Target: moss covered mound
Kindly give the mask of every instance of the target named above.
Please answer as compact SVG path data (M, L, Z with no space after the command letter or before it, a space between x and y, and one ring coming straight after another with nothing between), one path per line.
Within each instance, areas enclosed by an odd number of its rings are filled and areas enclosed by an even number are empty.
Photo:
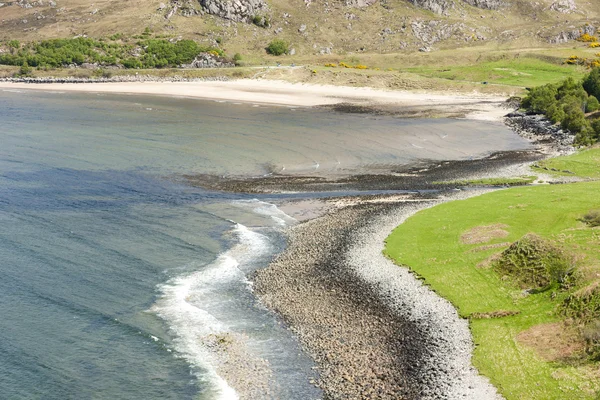
M534 290L542 290L557 285L564 288L568 286L575 269L573 257L558 246L547 240L533 233L529 233L509 246L493 264L494 270L523 289Z

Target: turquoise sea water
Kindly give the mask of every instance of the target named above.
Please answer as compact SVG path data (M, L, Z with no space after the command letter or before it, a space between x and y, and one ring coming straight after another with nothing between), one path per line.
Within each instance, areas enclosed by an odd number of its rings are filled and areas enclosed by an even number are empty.
M335 174L377 169L422 159L461 159L480 156L495 150L525 149L528 145L501 125L459 120L398 120L394 118L345 115L319 110L270 107L157 97L0 91L0 361L0 399L203 399L257 397L248 387L254 385L264 398L299 399L318 398L320 392L307 382L313 374L311 361L301 353L294 338L271 313L255 302L246 275L263 266L284 246L280 229L296 222L269 203L286 196L251 196L211 192L181 184L181 174L207 173L220 175L253 176L274 172ZM231 344L225 355L213 346L221 340Z

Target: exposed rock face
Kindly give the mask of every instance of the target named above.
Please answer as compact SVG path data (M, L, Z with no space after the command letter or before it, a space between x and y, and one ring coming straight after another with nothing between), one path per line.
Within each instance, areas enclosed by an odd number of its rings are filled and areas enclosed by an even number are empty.
M500 8L509 5L501 0L463 0L463 1L472 6L483 9L496 10Z
M461 35L461 31L465 26L461 24L448 24L441 21L434 20L430 21L424 21L419 20L411 22L411 28L414 36L422 42L428 45L431 45L437 42L448 39L454 35Z
M377 2L377 0L346 0L345 2L346 6L353 7L362 8L367 7Z
M550 7L551 10L563 13L571 13L575 11L576 9L576 5L574 0L555 0Z
M418 7L429 10L439 15L447 15L450 9L454 8L454 3L450 0L408 0L413 4Z
M596 28L593 26L588 24L579 29L575 29L568 31L564 31L554 36L548 38L549 43L565 43L570 41L575 40L584 34L594 35L596 32Z
M209 53L201 53L189 64L180 65L183 68L210 68L233 67L234 64L223 59L215 56Z
M243 22L251 22L255 16L263 15L267 13L268 7L264 0L199 0L204 10L210 14L234 21Z

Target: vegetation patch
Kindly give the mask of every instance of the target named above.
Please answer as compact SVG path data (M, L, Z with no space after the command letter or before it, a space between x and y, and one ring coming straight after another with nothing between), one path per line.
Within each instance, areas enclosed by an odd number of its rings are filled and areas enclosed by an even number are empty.
M533 88L523 100L522 107L532 113L543 114L555 123L560 123L561 128L576 135L576 142L580 145L589 145L600 141L600 119L595 118L591 120L586 118L586 113L591 113L597 110L600 106L600 67L595 67L581 82L569 77L560 84L549 84Z
M545 173L549 173L555 175L569 175L584 178L600 178L600 148L594 147L578 151L570 156L558 157L540 161L533 169L543 169Z
M439 181L433 183L438 184L464 186L517 186L530 184L534 182L537 178L536 176L523 176L525 177L503 178L488 178L465 180L443 181Z
M504 224L494 224L492 225L482 226L478 226L470 229L461 235L461 242L467 244L473 244L486 243L494 239L499 238L503 238L507 237L510 233L505 229L509 227Z
M289 52L289 44L285 40L279 39L275 39L270 42L266 48L267 53L271 54L272 55L279 56L285 54Z
M507 400L536 399L595 399L600 388L597 371L597 364L593 364L596 328L584 319L580 320L573 310L593 309L594 299L582 295L592 290L581 291L598 279L600 260L598 229L582 228L581 216L598 207L599 181L563 185L527 186L494 192L464 200L449 202L422 211L409 218L387 238L385 253L399 264L408 266L434 290L454 304L461 316L468 317L475 344L473 363L483 375L487 376ZM525 293L513 277L503 280L495 268L483 268L483 264L495 266L498 258L512 254L518 259L519 251L504 252L500 246L506 250L532 231L544 242L543 249L550 247L562 257L564 248L576 254L578 270L584 271L575 282L561 285L558 281L565 273L554 274L539 266L545 280L532 279L537 288L554 279L558 282L545 291L540 289ZM497 225L509 226L507 239L494 239L483 246L463 243L460 236L476 227ZM551 361L543 357L535 346L534 335L549 335L544 343L555 343L558 350ZM548 331L557 323L570 327L558 338L552 338ZM491 317L502 311L515 311L520 313L497 318ZM574 334L573 342L581 347L569 348L563 346L569 339ZM575 306L576 302L586 303L580 307ZM573 260L566 254L566 261Z
M568 361L577 357L584 349L584 342L574 327L563 322L553 322L536 325L518 334L517 339L519 343L534 350L539 357L549 362L564 361Z
M190 63L200 53L208 53L221 57L225 55L219 48L202 46L192 40L181 40L175 41L164 39L150 39L148 33L139 37L143 40L128 42L122 40L121 36L114 35L107 39L97 39L80 37L69 39L52 39L22 44L17 41L12 41L8 43L9 52L0 53L0 64L42 69L66 67L72 65L80 66L86 63L101 66L115 66L127 68L159 68L178 67L183 64Z
M592 210L582 216L581 221L591 227L596 227L600 226L600 210Z
M522 289L531 290L545 290L557 285L564 290L574 285L575 261L573 256L554 243L535 234L529 233L509 246L494 263L493 268L505 279L511 280Z
M500 310L498 311L486 312L482 313L478 312L473 313L468 317L471 319L480 319L501 318L520 314L520 311L514 310Z

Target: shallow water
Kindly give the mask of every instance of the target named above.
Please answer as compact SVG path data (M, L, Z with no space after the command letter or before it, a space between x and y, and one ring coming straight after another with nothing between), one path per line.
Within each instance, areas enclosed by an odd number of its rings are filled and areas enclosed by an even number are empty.
M495 151L527 148L527 144L501 125L462 120L401 120L385 117L338 114L322 110L267 107L159 97L0 91L0 388L1 398L18 399L40 398L189 399L235 398L243 387L267 388L273 399L315 399L320 393L307 382L313 374L311 361L301 353L293 337L272 314L255 302L247 275L266 264L284 245L279 229L295 222L269 203L271 199L211 192L177 183L180 174L260 175L272 172L333 174L363 171L425 159L466 159Z

